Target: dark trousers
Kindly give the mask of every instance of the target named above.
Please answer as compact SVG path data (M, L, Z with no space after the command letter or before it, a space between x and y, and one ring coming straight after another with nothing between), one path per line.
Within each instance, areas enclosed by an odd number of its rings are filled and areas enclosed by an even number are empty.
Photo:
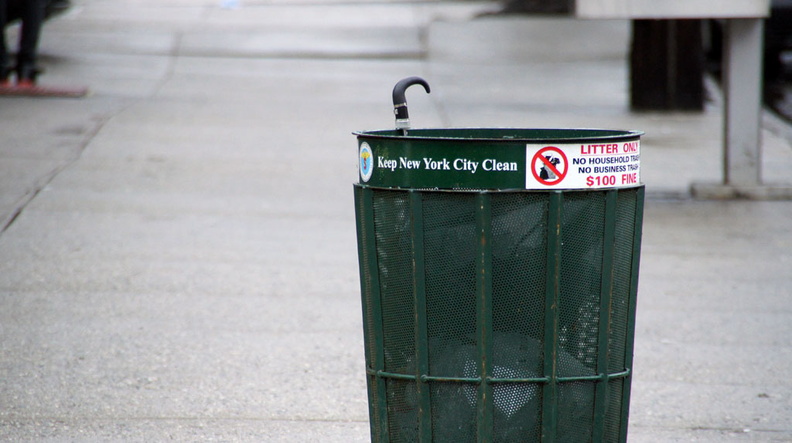
M0 29L4 30L8 24L18 19L22 21L22 25L17 58L17 65L35 65L39 37L44 17L45 0L0 0ZM0 32L0 69L9 66L9 55L4 32Z

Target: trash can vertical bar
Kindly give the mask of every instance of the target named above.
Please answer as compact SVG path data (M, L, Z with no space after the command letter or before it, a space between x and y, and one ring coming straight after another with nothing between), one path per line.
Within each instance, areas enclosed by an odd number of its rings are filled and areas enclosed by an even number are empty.
M644 208L645 188L642 187L636 190L636 200L632 255L631 284L629 300L626 341L625 346L625 368L630 371L630 375L625 378L623 387L621 404L622 408L621 415L619 442L626 442L629 416L629 401L631 393L631 388L633 361L633 353L636 318L637 293L639 276L640 256L642 237L642 224Z
M356 207L359 212L357 219L358 246L361 277L360 281L364 313L363 320L365 332L364 336L367 361L369 365L368 372L369 395L376 395L376 400L370 397L369 408L369 415L372 423L371 432L373 441L389 442L386 381L380 378L379 372L384 370L384 337L382 319L380 289L375 230L375 219L372 188L359 187L355 193L356 201Z
M493 433L493 388L489 381L492 376L492 354L493 350L492 341L493 330L492 283L492 244L491 193L478 193L476 200L476 217L478 240L477 250L478 256L476 283L477 305L478 318L477 323L478 371L481 381L478 387L477 404L477 431L479 443L491 442Z
M547 234L545 298L544 364L544 376L550 381L543 386L542 429L542 442L554 442L556 438L558 410L557 394L558 333L559 313L561 232L561 217L563 201L563 194L557 191L550 194L547 217Z
M597 382L595 390L594 421L592 442L600 442L604 441L605 416L607 412L608 393L609 381L608 354L610 346L609 341L609 334L611 326L612 298L614 286L614 270L613 266L615 250L616 224L616 216L618 200L618 190L614 189L606 192L603 237L603 245L599 312L598 325L598 331L597 372L601 377Z
M413 277L414 310L415 315L416 369L416 385L418 397L418 413L419 441L429 443L432 439L431 408L430 386L423 378L429 374L429 346L427 320L426 291L424 253L424 239L423 194L418 191L410 190L409 195L411 222Z

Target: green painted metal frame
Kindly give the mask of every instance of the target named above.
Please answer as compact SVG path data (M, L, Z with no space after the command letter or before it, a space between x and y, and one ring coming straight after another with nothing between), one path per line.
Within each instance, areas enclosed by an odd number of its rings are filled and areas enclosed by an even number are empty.
M635 214L631 274L630 280L631 284L629 299L627 331L625 346L625 368L631 369L633 366L633 353L635 334L638 283L639 279L640 257L641 249L645 194L645 188L642 187L637 190ZM620 437L620 442L626 442L629 417L629 402L631 391L631 385L632 377L628 377L624 382L622 393L622 403Z
M603 238L603 248L601 266L600 307L599 305L598 331L597 374L607 374L609 361L608 355L609 341L609 330L612 324L612 298L614 286L614 264L616 228L616 215L618 199L618 190L611 190L606 193L605 202ZM596 442L602 441L605 429L605 416L607 412L608 392L609 384L605 382L598 382L595 388L594 421L592 440Z
M557 398L558 370L557 366L559 341L558 333L559 315L561 247L561 219L564 193L556 191L551 194L549 201L547 217L547 232L545 300L544 363L544 372L547 382L543 387L542 426L541 430L542 440L551 442L555 441L556 435L558 412L556 398Z
M596 382L592 442L603 442L608 396L608 381L624 378L621 403L619 441L626 442L632 368L639 265L645 191L642 186L637 190L630 276L630 288L625 350L625 369L609 374L607 352L598 349L597 375L558 377L560 277L564 191L550 191L548 201L546 247L544 358L544 376L532 378L498 378L491 375L493 323L492 290L492 247L491 192L478 192L476 196L477 267L476 286L477 308L477 345L479 377L454 377L429 375L429 342L427 334L426 287L424 271L423 193L436 191L405 190L409 193L415 322L416 366L414 374L404 374L385 371L382 316L374 223L373 193L378 189L355 184L355 204L358 211L357 226L361 279L361 293L363 297L366 356L370 387L369 411L372 424L372 441L389 442L386 379L415 381L419 402L418 424L420 442L432 442L431 398L429 382L453 382L477 385L477 442L489 442L493 434L492 385L500 383L542 383L543 399L541 425L542 442L555 442L558 422L557 392L559 384L584 381ZM598 340L600 348L608 346L614 272L613 266L618 189L606 191ZM374 337L375 343L369 343L370 335Z
M365 328L371 328L375 330L370 334L365 330L364 338L367 363L373 364L372 370L376 372L383 372L385 359L383 339L384 339L379 278L379 273L377 269L377 255L374 222L373 190L369 188L356 186L355 193L356 210L359 211L356 224L358 242L361 294L364 308L363 315L363 323ZM387 385L380 377L375 376L367 381L370 387L373 382L377 398L371 398L372 393L369 387L369 415L372 423L371 430L372 441L388 442ZM372 335L375 341L373 348L369 342ZM370 310L372 318L367 318ZM367 256L368 260L362 258Z
M492 433L494 424L493 419L493 391L490 382L492 370L493 347L491 343L493 334L492 277L492 245L491 194L481 192L476 197L476 231L478 235L477 256L476 294L477 298L477 335L478 371L483 381L478 383L477 398L477 442L482 443L491 441Z
M417 390L419 401L418 420L420 441L431 441L432 437L431 405L430 388L427 382L420 377L429 373L429 348L427 318L427 310L424 255L423 201L421 192L409 191L410 210L413 275L413 290L414 298L416 358L416 372Z

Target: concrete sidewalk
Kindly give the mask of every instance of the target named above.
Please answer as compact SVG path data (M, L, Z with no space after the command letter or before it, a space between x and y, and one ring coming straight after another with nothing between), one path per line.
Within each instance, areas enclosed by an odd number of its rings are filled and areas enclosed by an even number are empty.
M243 0L239 9L223 9L215 0L76 0L72 11L45 26L41 50L47 84L88 84L94 93L86 99L0 98L0 228L0 441L133 441L186 440L332 442L367 441L369 433L351 184L356 180L354 130L392 128L390 90L400 78L420 74L432 84L433 94L409 93L413 126L597 127L644 130L642 173L650 198L646 207L629 441L792 441L792 272L792 202L698 202L686 198L690 182L720 180L721 105L715 90L704 114L634 114L627 111L627 52L630 25L625 22L584 22L549 17L472 17L498 5L486 2L327 1L319 2ZM766 180L791 182L792 152L785 125L763 133Z

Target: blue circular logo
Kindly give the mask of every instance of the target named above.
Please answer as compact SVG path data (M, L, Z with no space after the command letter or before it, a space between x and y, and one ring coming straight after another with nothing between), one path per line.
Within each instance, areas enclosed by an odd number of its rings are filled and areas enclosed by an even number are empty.
M368 182L371 177L373 173L374 167L374 156L372 151L369 145L365 141L360 145L359 158L359 167L361 180L364 182Z

